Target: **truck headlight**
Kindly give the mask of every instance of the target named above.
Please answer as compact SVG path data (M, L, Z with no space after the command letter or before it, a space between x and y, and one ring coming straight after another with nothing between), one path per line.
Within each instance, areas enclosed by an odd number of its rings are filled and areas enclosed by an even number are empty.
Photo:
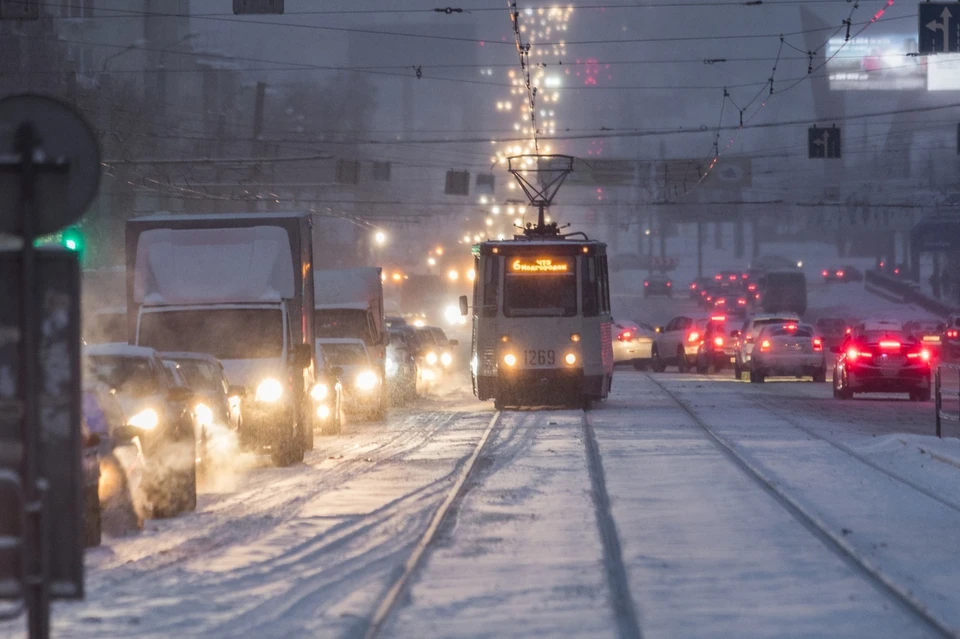
M430 365L436 365L438 361L438 355L434 352L429 352L426 356L426 362Z
M283 385L276 379L269 378L260 382L256 389L255 400L259 402L274 403L280 400L283 394Z
M209 407L199 402L194 408L194 415L199 425L204 426L210 426L213 422L213 412Z
M320 382L314 385L311 389L310 394L313 400L319 402L324 400L328 397L329 393L329 388L327 384Z
M452 355L449 353L443 353L440 358L442 365L446 367L450 366L452 363Z
M159 423L159 419L156 411L151 408L147 408L130 417L127 423L129 425L144 431L151 431L155 429Z
M374 389L378 382L377 375L372 371L364 371L357 375L355 383L357 389L361 391L369 391Z

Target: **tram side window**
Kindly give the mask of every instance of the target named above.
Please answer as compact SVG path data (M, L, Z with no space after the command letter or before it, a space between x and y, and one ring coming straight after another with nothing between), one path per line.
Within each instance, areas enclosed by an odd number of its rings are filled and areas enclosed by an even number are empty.
M490 258L485 261L483 277L483 292L482 317L495 317L497 313L498 305L499 271L500 258Z
M610 313L611 309L607 260L606 256L598 256L598 270L600 298L600 312L604 314Z
M472 295L472 304L475 316L477 314L480 306L480 289L482 285L483 278L478 277L474 279ZM474 257L474 273L481 273L479 265L480 263L479 257Z
M583 257L582 283L583 315L586 317L594 317L598 315L600 311L602 294L602 290L598 281L598 276L596 258L592 256L587 257Z

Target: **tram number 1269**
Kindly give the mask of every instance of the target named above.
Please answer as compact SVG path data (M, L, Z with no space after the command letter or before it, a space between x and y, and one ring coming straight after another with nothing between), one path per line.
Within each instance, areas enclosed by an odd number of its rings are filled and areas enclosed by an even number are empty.
M525 360L528 367L554 366L556 362L555 351L551 350L525 350Z

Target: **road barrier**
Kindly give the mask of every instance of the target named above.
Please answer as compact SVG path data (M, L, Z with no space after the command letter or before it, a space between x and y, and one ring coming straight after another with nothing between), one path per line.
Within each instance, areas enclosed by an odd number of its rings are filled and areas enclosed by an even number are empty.
M913 304L943 318L953 313L955 309L951 306L924 294L916 283L908 279L894 277L875 269L866 271L865 278L865 286L868 290L889 300L901 303Z
M944 412L943 407L943 397L944 391L942 387L942 374L944 370L950 370L958 372L957 390L950 390L946 392L949 397L954 398L960 403L960 365L956 364L946 364L942 363L938 365L935 376L935 388L936 436L942 439L942 420L960 423L960 406L957 413Z

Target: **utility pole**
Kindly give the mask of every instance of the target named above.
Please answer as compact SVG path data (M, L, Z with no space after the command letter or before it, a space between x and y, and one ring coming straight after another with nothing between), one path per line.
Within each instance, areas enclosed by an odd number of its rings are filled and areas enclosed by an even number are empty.
M262 157L262 144L260 140L263 130L264 110L265 104L266 86L266 82L258 82L256 88L251 147L252 157ZM258 204L256 198L251 198L247 204L247 208L248 212L257 212ZM262 167L258 166L254 169L258 176L262 176Z

